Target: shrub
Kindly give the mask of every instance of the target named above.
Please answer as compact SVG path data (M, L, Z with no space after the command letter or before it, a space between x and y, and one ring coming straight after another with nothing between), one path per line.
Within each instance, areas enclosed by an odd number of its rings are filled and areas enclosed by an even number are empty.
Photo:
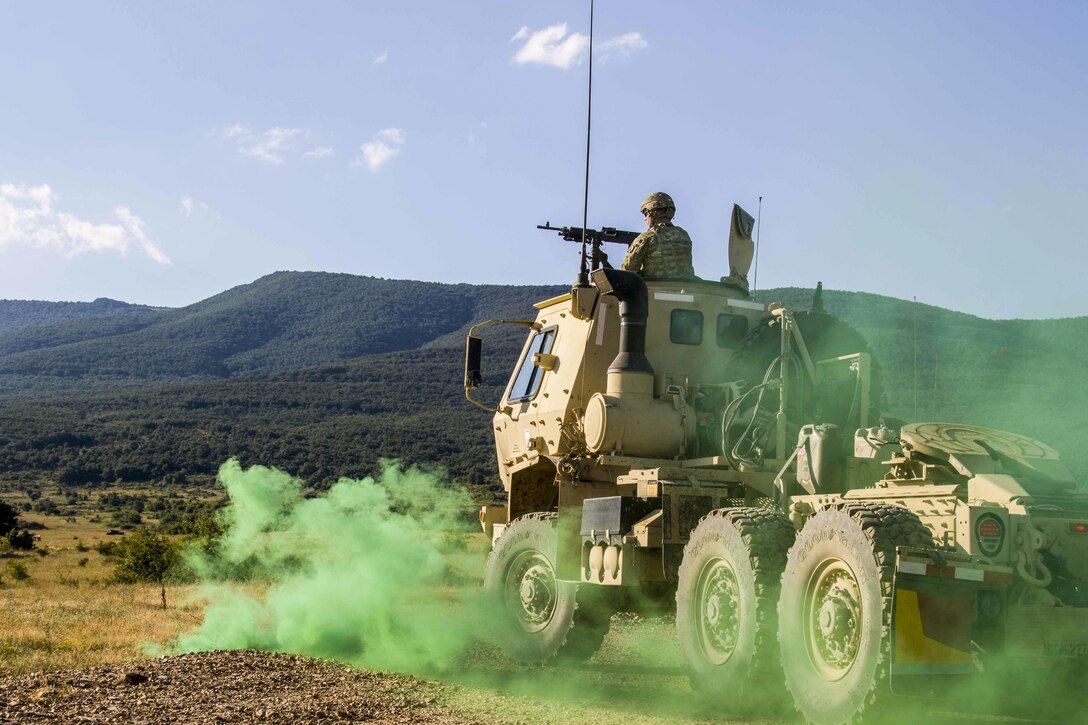
M8 572L14 581L26 581L30 579L30 575L24 562L13 560L8 562L7 567Z
M145 581L160 584L162 605L166 609L166 594L165 583L168 576L179 561L179 547L174 541L145 527L137 529L116 547L116 554L114 578L122 582L136 582Z
M51 498L41 498L33 505L33 510L39 513L47 515L59 515L59 508L56 502Z
M133 508L127 508L116 511L112 516L114 524L122 528L133 528L142 524L142 517L140 513Z
M18 518L19 512L12 506L4 501L0 501L0 536L6 535L18 526Z
M34 549L34 537L30 532L23 529L16 529L9 532L5 538L11 548L15 550L28 551Z

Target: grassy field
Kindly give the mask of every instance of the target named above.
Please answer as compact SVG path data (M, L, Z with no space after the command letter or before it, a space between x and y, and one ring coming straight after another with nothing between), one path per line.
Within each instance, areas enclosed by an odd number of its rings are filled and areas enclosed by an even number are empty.
M102 551L122 540L132 526L119 529L117 498L123 499L123 512L131 513L131 499L162 497L163 490L113 487L86 491L86 500L72 501L64 490L42 485L34 499L35 508L56 509L56 514L21 512L20 523L37 537L31 552L0 548L0 675L89 667L135 660L198 628L203 620L206 600L200 597L198 584L166 584L167 608L162 607L159 585L152 583L130 584L114 582L115 562ZM450 577L438 597L457 601L464 588L479 589L487 543L482 533L452 535L461 542L449 555ZM198 501L213 501L222 497L222 490L209 488L174 493ZM9 489L0 493L0 499L18 508L30 506L26 493ZM231 585L248 594L260 596L267 584L250 583ZM152 510L143 509L141 524L154 528L159 522Z
M24 513L20 518L38 538L35 549L28 552L7 551L0 553L0 675L85 667L130 660L142 655L144 642L163 644L200 623L202 604L194 600L195 586L168 586L168 608L162 610L159 589L156 584L121 584L110 582L114 567L112 561L96 549L100 544L118 541L123 537L106 533L114 528L108 513L96 508L96 500L110 492L131 495L140 491L113 489L93 492L89 500L66 508L64 515ZM14 505L26 500L25 496L6 492L0 498Z

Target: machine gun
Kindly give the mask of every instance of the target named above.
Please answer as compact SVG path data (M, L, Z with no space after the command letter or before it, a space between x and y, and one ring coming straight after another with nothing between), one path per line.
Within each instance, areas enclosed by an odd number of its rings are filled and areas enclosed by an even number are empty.
M638 232L619 230L612 227L603 227L599 230L565 226L556 228L546 221L545 225L537 225L538 229L553 231L557 231L565 241L583 242L583 231L585 235L584 241L591 244L597 244L601 242L607 242L623 244L629 246L639 234Z
M589 260L591 268L595 270L601 267L612 268L607 255L601 249L601 242L610 242L630 246L639 233L621 230L611 227L603 227L599 230L576 227L552 227L548 221L544 225L537 225L538 229L557 231L564 240L589 244L591 249L588 253L584 245L582 252L582 267L584 276Z

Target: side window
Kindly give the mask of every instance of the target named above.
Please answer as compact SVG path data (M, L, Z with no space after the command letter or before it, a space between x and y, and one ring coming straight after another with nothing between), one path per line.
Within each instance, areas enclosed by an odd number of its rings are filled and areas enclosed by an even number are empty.
M524 400L532 398L539 388L543 373L541 369L533 363L533 357L535 353L550 354L555 334L554 328L537 332L531 342L511 387L508 402Z
M748 318L742 315L720 314L717 319L717 330L716 337L718 346L725 348L735 348L742 338L747 334L749 327Z
M691 345L700 345L702 340L703 315L699 310L675 309L671 312L670 327L670 339L672 343Z

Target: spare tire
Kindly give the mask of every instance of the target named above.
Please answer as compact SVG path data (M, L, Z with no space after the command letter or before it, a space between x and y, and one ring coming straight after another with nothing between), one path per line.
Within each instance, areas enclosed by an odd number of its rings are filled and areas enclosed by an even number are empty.
M839 426L848 442L861 421L860 398L857 379L835 380L815 386L804 371L798 357L789 382L796 386L800 380L801 394L797 395L795 386L789 397L787 412L787 446L794 446L801 426L810 423L830 423ZM764 390L761 404L757 405L759 394L755 391L738 404L728 420L723 420L723 453L730 458L738 440L746 438L741 446L757 452L759 458L783 458L789 453L775 451L774 419L779 405L777 388L769 387ZM872 354L868 344L858 331L839 319L821 312L794 312L793 316L813 362L861 352ZM746 381L748 391L759 385L781 353L781 329L778 317L768 317L743 338L729 360L732 379ZM879 417L884 397L879 365L872 359L867 419L872 426ZM777 379L780 373L776 369L771 372L771 379Z

